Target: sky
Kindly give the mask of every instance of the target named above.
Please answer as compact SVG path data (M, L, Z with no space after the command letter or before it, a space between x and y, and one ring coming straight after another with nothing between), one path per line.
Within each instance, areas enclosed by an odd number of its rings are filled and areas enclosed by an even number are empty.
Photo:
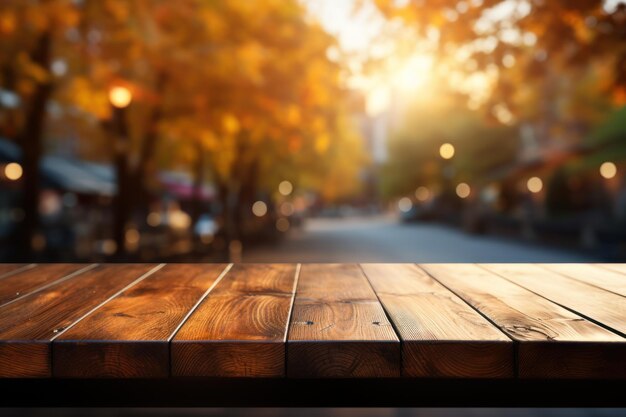
M410 39L414 34L405 27L394 28L390 29L390 25L370 0L301 0L312 16L331 34L338 39L341 54L348 59L351 74L347 81L348 87L362 92L366 95L367 111L373 117L394 108L403 107L405 102L419 100L423 97L429 97L436 85L437 62L433 53L437 45L438 35L415 39L415 46L412 52L401 55L396 53L397 46L390 43L390 39L406 36ZM457 71L448 75L450 82L455 81L455 88L469 95L471 99L469 105L474 107L483 102L488 91L487 85L493 75L478 71L467 75ZM478 25L488 32L494 22L509 19L528 13L531 5L525 0L503 0L501 4L485 13L485 17ZM366 74L360 71L364 62L373 56L383 57L384 65L375 72ZM512 29L507 35L523 40L522 34L517 30ZM459 55L458 59L462 64L466 58ZM607 0L607 3L615 3L620 0ZM359 8L355 10L358 2Z
M389 28L388 23L375 6L367 0L359 1L360 8L356 8L357 0L302 0L310 13L324 28L328 32L337 38L340 50L333 53L341 53L351 70L351 74L347 81L348 87L365 93L368 113L373 116L385 112L391 105L394 88L413 90L425 80L424 74L430 69L431 62L423 56L414 57L405 61L397 62L393 56L388 53L392 47L383 35L384 30ZM361 70L367 59L377 56L385 56L391 69L380 71L376 74L366 74Z
M350 70L346 86L365 93L368 113L373 116L380 114L388 110L393 103L404 96L414 98L420 95L428 95L424 90L434 80L433 71L436 71L436 63L433 59L433 55L417 47L414 54L400 57L392 53L394 46L388 43L385 33L389 28L389 24L370 0L301 0L310 13L324 28L328 32L338 38L339 50L329 51L329 57L336 55L346 62ZM531 7L527 0L503 0L499 5L487 11L484 15L484 19L478 21L476 30L489 32L494 23L506 19L512 19L527 14ZM484 101L487 81L494 75L477 72L473 74L466 74L457 82L459 90L469 93L473 107ZM536 36L531 33L522 33L516 29L511 29L506 34L510 43L522 42L529 45L535 44ZM376 73L365 74L362 69L367 59L373 57L384 57L387 66ZM615 11L619 4L626 3L626 0L605 0L602 5L607 14ZM505 66L515 65L513 57L507 57L511 62ZM484 43L489 48L494 46Z
M356 0L304 0L304 3L312 15L316 17L326 30L337 37L341 47L344 51L351 52L359 52L368 50L381 30L384 23L384 19L372 4L367 1L363 2L363 7L355 11Z

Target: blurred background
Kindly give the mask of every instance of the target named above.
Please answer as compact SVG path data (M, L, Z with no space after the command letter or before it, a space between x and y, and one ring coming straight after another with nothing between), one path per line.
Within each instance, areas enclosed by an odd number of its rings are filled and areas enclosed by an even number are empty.
M569 261L626 260L626 4L617 0L542 1L538 0L257 0L253 1L199 0L3 0L0 4L0 261L426 261Z

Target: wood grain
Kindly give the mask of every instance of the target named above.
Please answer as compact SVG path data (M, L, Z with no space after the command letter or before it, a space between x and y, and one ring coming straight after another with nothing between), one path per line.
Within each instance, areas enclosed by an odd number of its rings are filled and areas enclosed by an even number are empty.
M51 342L54 338L125 286L152 270L155 265L108 265L98 267L23 298L0 308L0 377L49 377L51 373Z
M244 377L280 377L285 375L285 344L287 329L295 288L297 265L256 265L235 265L211 291L178 332L172 341L172 375L179 376Z
M514 376L514 354L512 341L501 331L459 298L415 265L405 264L361 264L363 269L394 325L402 341L402 375L412 377L440 377L509 378Z
M37 266L36 268L24 269L0 280L0 307L6 304L47 286L53 284L59 280L70 278L75 274L89 269L93 265L69 264L49 264Z
M189 312L227 266L222 264L206 265L170 264L161 269L107 303L55 340L53 344L53 375L61 377L118 377L127 378L150 377L168 377L170 372L170 338Z
M425 264L421 267L487 317L518 343L518 375L522 378L620 378L626 374L626 345L621 337L491 272L476 265L458 264L441 264L433 265Z
M0 263L0 279L7 277L24 270L29 269L36 267L36 264L26 264L4 263Z
M230 377L361 378L396 377L437 378L558 378L626 379L626 297L621 295L626 269L623 265L442 264L438 265L331 264L287 265L66 265L0 265L0 377L156 378L169 376Z
M287 358L288 375L292 377L400 377L400 343L380 303L366 278L358 265L332 265L309 264L302 265L289 332Z
M549 270L571 278L612 292L626 297L626 275L591 264L541 264L540 266Z
M617 272L623 275L626 275L626 264L624 263L596 263L594 265L604 269L612 271Z
M525 288L592 320L612 329L623 336L626 336L626 298L575 280L537 266L528 264L488 264L486 268Z

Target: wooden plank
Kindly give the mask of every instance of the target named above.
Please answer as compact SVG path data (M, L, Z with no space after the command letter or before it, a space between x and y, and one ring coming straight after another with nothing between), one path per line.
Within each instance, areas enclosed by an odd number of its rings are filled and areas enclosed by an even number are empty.
M172 341L172 375L179 376L244 377L280 377L285 375L285 344L288 324L295 288L297 265L260 265L249 264L234 266L215 286L177 333Z
M487 317L518 343L517 347L518 361L518 375L522 378L622 378L626 373L626 345L623 338L553 303L546 299L487 270L475 265L459 264L425 265L421 267Z
M626 275L620 273L615 271L605 269L593 264L541 264L540 266L549 270L579 281L604 289L626 297Z
M403 264L361 264L363 269L394 325L402 341L402 375L412 377L440 377L509 378L514 376L514 354L512 341L501 331L459 298L415 265Z
M596 263L594 265L604 269L610 270L612 271L617 272L623 275L626 275L626 264L624 263Z
M136 282L157 269L152 265L103 265L52 286L43 291L40 291L0 308L0 377L47 377L51 375L51 341L129 284Z
M33 264L26 264L4 263L0 263L0 279L4 278L28 269L34 268L37 265Z
M95 265L67 264L48 264L22 270L7 277L0 280L0 307L28 295L33 292L41 290L46 288L50 285L54 285L58 281L71 278L75 275L95 267Z
M54 376L79 378L110 377L134 378L143 377L167 377L170 373L170 339L191 310L226 268L223 264L204 265L172 264L166 266L105 304L53 342L53 372Z
M524 287L591 320L610 328L622 336L626 336L626 299L623 297L544 269L535 265L523 264L489 264L484 267L511 281Z
M337 265L308 264L302 266L297 288L293 314L290 326L287 351L287 374L292 377L400 377L400 343L382 307L369 283L358 265Z

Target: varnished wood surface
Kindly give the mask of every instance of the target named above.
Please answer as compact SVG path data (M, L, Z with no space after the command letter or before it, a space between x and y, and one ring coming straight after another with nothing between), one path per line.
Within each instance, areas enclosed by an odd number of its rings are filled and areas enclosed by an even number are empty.
M523 287L564 307L617 332L626 337L626 298L610 292L545 269L537 265L519 264L489 264L484 267L495 272L512 282Z
M518 368L519 376L525 378L558 378L619 377L626 374L626 345L621 337L569 311L562 307L479 266L455 264L422 265L422 268L457 294L494 323L513 339L518 342Z
M210 292L178 332L173 340L172 347L172 374L176 376L233 377L281 377L285 375L285 343L289 318L293 300L298 267L294 265L235 265Z
M377 297L359 266L346 264L328 265L317 265L310 264L302 266L300 274L289 335L288 348L288 374L293 377L392 377L400 375L400 343Z
M25 270L33 268L37 265L33 264L18 264L7 263L3 264L0 264L0 280L6 277Z
M229 265L207 264L132 265L34 265L0 264L0 378L50 377L81 378L177 378L182 377L225 378L349 378L528 379L626 379L626 306L623 292L626 266L613 264L532 265L496 264L477 265L459 264L307 264Z
M33 292L42 290L62 280L68 279L79 273L87 271L97 265L63 264L49 264L28 268L21 268L14 270L3 278L0 278L0 306L4 305L26 296Z
M101 307L55 340L53 344L54 374L61 377L169 377L169 340L188 313L224 270L226 265L215 265L168 265L157 271Z
M37 292L0 308L0 377L46 377L51 375L51 341L93 309L100 305L122 288L153 269L154 265L107 265L94 268L86 275L81 274L52 286L43 291Z
M541 266L547 269L582 282L607 290L626 297L626 275L622 273L596 265L590 264L543 264Z
M415 265L381 264L363 264L362 267L391 319L402 341L403 375L414 377L478 377L491 378L514 377L513 359L513 343L506 335L454 294Z

